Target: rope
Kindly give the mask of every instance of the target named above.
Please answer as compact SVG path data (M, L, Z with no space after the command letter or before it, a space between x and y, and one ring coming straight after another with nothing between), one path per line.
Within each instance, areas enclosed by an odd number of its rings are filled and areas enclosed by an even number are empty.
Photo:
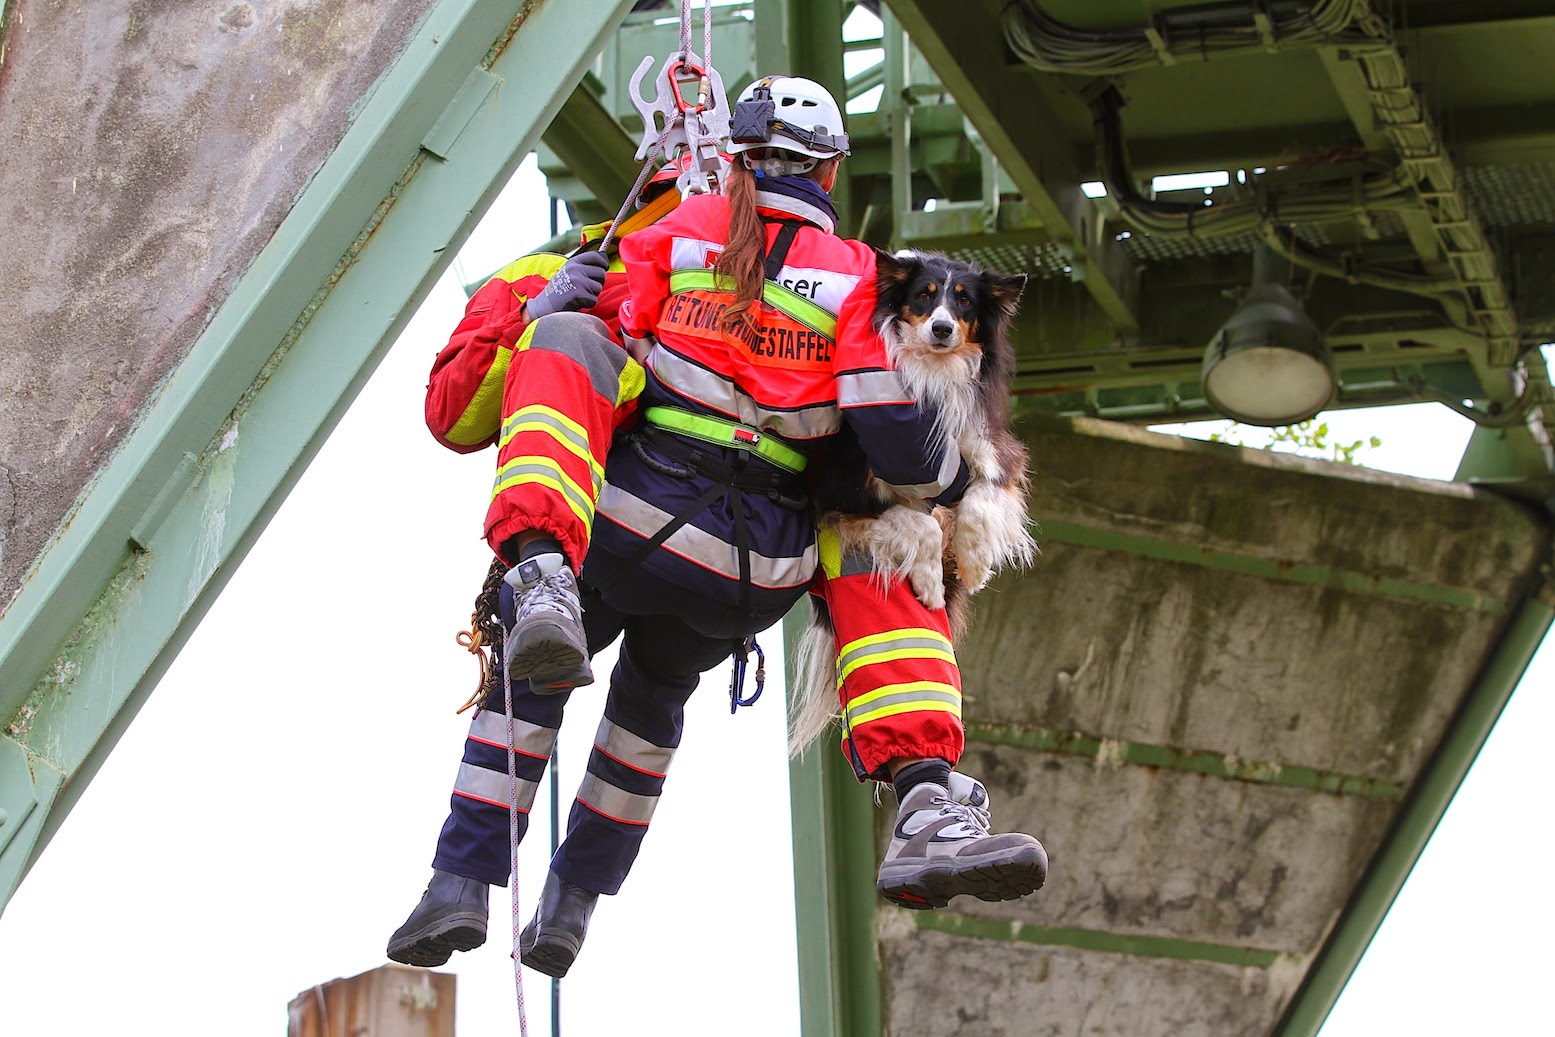
M685 114L679 111L673 119L667 120L664 129L650 150L634 184L600 242L599 251L606 252L613 241L618 227L625 219L629 210L640 195L657 159L664 156L664 142L672 131L676 120L684 121ZM705 0L703 13L704 43L702 55L703 78L699 91L699 103L706 105L711 79L712 25L712 0ZM691 0L681 0L680 55L682 61L694 57L691 47Z
M456 712L460 714L485 700L496 691L497 675L487 651L488 646L494 650L502 643L503 633L499 617L499 592L508 567L499 559L494 559L475 602L470 629L456 633L456 642L476 658L481 673L478 688Z
M614 237L618 226L626 219L627 213L640 194L653 168L656 158L662 155L664 142L673 128L673 121L666 123L665 128L652 148L633 186L601 241L599 247L600 252L607 252Z
M510 849L512 924L512 955L520 1033L521 1037L527 1037L528 1033L519 941L521 929L521 922L518 874L519 821L514 712L511 682L507 669L503 667L503 684L507 717L506 755L509 781Z

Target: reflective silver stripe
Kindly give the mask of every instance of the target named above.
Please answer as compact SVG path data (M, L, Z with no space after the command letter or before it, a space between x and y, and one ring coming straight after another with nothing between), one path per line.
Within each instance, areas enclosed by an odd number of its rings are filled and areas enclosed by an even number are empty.
M675 753L675 748L658 746L623 728L616 726L607 718L602 718L596 736L595 747L612 758L635 770L657 777L663 777L667 772Z
M550 758L558 733L557 729L546 728L515 718L514 723L515 749L526 755L544 759ZM505 748L507 744L507 715L499 711L481 710L472 720L469 733L469 738L488 744Z
M494 771L465 762L461 764L454 787L455 793L503 807L509 805L509 775L504 771ZM518 782L518 810L527 814L532 805L540 783L521 779Z
M948 445L943 455L939 471L934 482L908 485L894 485L894 488L907 495L925 499L935 497L942 493L953 484L961 469L962 461L959 451L954 444Z
M665 542L664 547L700 565L737 582L740 577L738 553L733 545L689 523L676 530ZM607 482L601 493L598 506L599 514L610 518L645 538L651 537L673 519L673 515L609 483L607 474ZM755 552L750 553L752 585L772 589L789 588L807 583L814 574L817 555L815 544L811 544L800 557L770 558Z
M564 440L574 448L573 453L588 459L592 456L589 444L586 437L554 416L533 408L523 408L506 419L499 441L499 447L507 445L512 439L519 424L544 426L548 433L560 440Z
M625 791L592 773L586 773L577 793L578 800L597 812L611 819L630 824L645 826L650 822L658 801L658 796L643 796Z
M512 459L499 468L493 488L493 497L513 486L535 481L521 478L525 476L540 476L543 483L553 483L568 500L573 511L586 522L591 522L594 512L594 506L585 493L560 466L558 462L550 458L537 458L541 463L518 463L531 459L527 456Z
M648 365L661 383L678 393L748 425L793 440L807 440L836 434L841 428L841 415L836 403L829 402L791 410L767 409L730 380L685 359L657 343L649 354Z
M955 693L933 690L909 690L872 699L866 702L849 706L846 711L847 723L857 723L857 718L890 706L928 702L938 702L950 705L959 713L961 704L961 697Z
M914 404L914 400L903 384L898 373L893 370L870 370L840 374L836 377L839 408L845 408L889 404Z
M839 670L845 670L852 664L864 665L863 660L870 656L907 649L930 649L953 654L953 649L949 642L940 638L906 637L867 645L848 652L838 659L837 664Z
M594 390L614 404L619 394L619 380L628 358L627 354L609 335L606 325L599 318L586 314L563 312L550 315L536 322L529 343L529 349L557 352L573 360L588 372Z

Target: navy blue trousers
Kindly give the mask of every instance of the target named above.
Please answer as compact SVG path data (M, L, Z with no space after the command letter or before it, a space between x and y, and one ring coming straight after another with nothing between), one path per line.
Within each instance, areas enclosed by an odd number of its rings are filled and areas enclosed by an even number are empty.
M571 808L566 835L550 864L563 880L601 894L617 893L638 853L682 732L684 705L704 672L730 656L737 638L772 625L786 609L741 619L634 566L611 584L607 600L583 585L584 625L591 655L623 637L618 663L610 677L604 713L581 786ZM510 874L506 718L503 688L499 685L472 722L448 816L439 838L433 867L494 885L505 885ZM528 829L528 808L543 777L570 692L540 697L520 680L512 688L520 808L520 839ZM583 576L625 567L607 552L591 550ZM501 601L504 626L512 626L512 596L505 585Z

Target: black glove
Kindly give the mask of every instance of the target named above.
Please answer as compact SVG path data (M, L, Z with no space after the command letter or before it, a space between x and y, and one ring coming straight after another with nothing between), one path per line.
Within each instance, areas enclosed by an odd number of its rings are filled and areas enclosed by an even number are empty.
M556 273L541 293L528 301L525 308L527 318L532 321L553 312L582 310L594 306L602 289L610 261L609 257L597 250L582 253L568 260Z

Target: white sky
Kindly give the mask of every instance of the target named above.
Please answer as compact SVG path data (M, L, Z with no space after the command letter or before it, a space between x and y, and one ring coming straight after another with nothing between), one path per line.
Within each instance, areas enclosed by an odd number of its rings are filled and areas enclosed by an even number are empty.
M433 443L420 422L426 372L465 304L454 273L477 278L547 237L543 182L529 162L434 292L271 524L0 919L0 963L8 1034L88 1035L154 1028L161 1034L279 1037L289 1000L313 984L381 966L385 942L422 892L467 723L452 712L473 687L476 666L451 640L466 619L489 557L478 536L493 463L486 453L459 458ZM723 667L691 701L684 744L638 865L620 896L601 901L586 947L564 988L564 1033L793 1035L798 1032L787 793L778 674L761 705L729 717ZM1544 936L1555 924L1543 879L1554 850L1542 788L1543 733L1555 729L1555 656L1542 652L1322 1035L1536 1033L1551 959ZM1420 475L1449 478L1467 434L1464 420L1439 407L1331 415L1340 437L1383 436L1368 463ZM453 958L461 1035L516 1033L504 890L495 892L488 946ZM598 686L577 693L560 745L564 811L579 777L603 699ZM543 788L518 880L527 921L544 872L548 821ZM531 1033L549 1034L549 981L526 972ZM999 816L994 821L1041 835L1041 820ZM775 672L781 656L775 632L765 640Z

